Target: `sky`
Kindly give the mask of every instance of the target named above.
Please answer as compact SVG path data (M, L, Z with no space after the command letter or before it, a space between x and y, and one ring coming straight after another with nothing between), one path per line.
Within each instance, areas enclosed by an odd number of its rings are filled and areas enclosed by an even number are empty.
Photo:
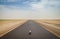
M60 19L60 0L0 0L0 19Z

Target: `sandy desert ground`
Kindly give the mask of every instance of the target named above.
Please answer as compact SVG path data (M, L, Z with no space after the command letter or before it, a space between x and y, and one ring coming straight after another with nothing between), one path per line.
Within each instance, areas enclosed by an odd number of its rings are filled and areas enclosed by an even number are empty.
M16 28L20 25L21 25L27 21L28 20L0 20L0 37L11 31ZM41 26L44 28L55 35L59 37L60 37L60 20L32 20L34 21L44 26Z
M59 37L60 37L60 20L35 20L35 22L36 22L43 25L42 27L44 28L55 35Z
M20 25L21 25L25 22L27 21L25 20L0 20L0 37L4 35L14 29Z

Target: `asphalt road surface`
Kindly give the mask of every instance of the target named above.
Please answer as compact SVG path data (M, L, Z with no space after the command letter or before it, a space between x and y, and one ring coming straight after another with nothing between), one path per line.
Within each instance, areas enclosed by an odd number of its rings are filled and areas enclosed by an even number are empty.
M60 39L60 38L59 38L48 31L41 27L43 25L38 24L33 21L30 20L28 21L22 25L12 31L1 37L0 38L1 39ZM30 30L30 34L29 32Z

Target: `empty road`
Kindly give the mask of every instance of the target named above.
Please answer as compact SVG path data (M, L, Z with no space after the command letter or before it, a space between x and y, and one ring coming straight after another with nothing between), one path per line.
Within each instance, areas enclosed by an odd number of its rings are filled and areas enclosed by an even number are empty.
M28 21L22 25L15 29L5 35L1 37L0 38L1 39L60 39L60 38L59 38L48 31L46 30L42 27L41 26L43 25L38 24L31 20ZM31 34L29 36L29 30L31 30Z

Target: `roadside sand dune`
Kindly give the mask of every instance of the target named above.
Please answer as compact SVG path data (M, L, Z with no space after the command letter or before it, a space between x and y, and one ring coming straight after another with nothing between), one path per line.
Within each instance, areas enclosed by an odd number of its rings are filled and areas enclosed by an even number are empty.
M43 22L47 22L53 24L60 24L60 20L43 20Z
M54 34L59 37L60 37L60 20L35 20L35 22L36 22L43 25L42 27L49 31L50 32Z
M14 29L20 25L21 25L27 20L0 20L0 37Z

